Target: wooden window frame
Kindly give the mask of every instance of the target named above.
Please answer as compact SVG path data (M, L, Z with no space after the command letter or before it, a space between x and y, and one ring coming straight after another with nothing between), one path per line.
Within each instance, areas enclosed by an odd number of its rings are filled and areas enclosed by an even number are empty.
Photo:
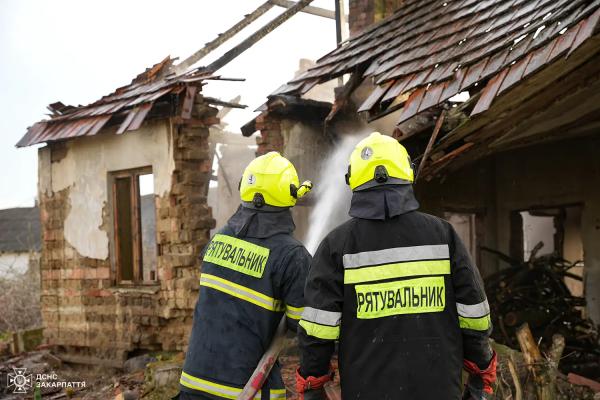
M153 174L152 166L110 172L110 184L112 195L113 234L114 244L115 284L124 286L143 285L157 285L156 272L155 273L155 280L148 281L144 281L143 276L143 259L141 219L141 200L139 184L139 177L142 175ZM131 185L130 190L132 210L131 214L131 218L133 250L133 280L122 280L122 271L119 241L119 225L117 209L118 208L116 181L121 178L131 178Z
M484 209L478 208L465 208L447 207L443 209L443 213L468 214L473 215L474 219L471 226L472 232L472 236L470 239L473 245L468 247L473 247L475 254L470 255L480 271L482 271L482 256L481 247L485 245L485 219L486 213Z

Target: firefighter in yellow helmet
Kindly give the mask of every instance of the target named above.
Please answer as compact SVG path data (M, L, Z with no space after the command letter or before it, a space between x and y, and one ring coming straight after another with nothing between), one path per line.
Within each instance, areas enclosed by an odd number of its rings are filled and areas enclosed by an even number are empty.
M357 144L351 155L346 180L353 192L349 214L352 218L335 229L324 238L314 255L305 289L305 307L300 323L299 336L301 363L297 373L296 388L304 400L324 399L323 386L332 376L330 361L336 343L339 339L339 367L343 400L420 399L484 399L491 394L496 372L496 357L488 343L491 327L488 304L479 273L458 236L450 224L443 220L417 211L419 205L413 193L414 172L406 149L396 139L377 133L373 133ZM464 367L470 376L464 395L461 386L461 371Z
M299 185L299 179L293 164L276 152L270 152L255 159L248 165L243 174L240 184L240 194L243 204L249 207L259 209L265 206L279 208L285 208L294 206L298 198L302 197L312 189L312 183L308 180Z
M291 236L295 227L290 210L297 200L307 194L313 186L309 181L300 184L296 170L292 164L278 153L270 152L253 160L246 168L240 182L241 205L225 226L214 235L201 254L202 261L199 296L195 309L193 326L188 350L180 380L180 399L232 399L239 395L271 341L282 316L286 315L289 328L295 330L304 307L303 290L311 256L301 243ZM277 363L266 380L258 399L285 399L286 390Z

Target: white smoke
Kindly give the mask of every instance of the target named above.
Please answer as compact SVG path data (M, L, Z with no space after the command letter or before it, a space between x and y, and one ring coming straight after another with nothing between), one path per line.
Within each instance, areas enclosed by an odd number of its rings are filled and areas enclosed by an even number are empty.
M316 201L309 217L309 227L304 242L308 251L313 255L318 246L327 233L337 226L349 219L348 213L351 196L351 190L345 182L344 176L347 171L349 157L354 147L365 135L358 135L346 136L336 144L333 151L322 165L317 185L314 194Z

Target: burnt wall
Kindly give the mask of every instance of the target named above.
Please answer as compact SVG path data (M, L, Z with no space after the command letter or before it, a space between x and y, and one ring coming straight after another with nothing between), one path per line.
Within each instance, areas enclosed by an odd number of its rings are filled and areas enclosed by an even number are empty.
M445 210L477 213L481 220L479 245L484 245L507 253L511 253L511 214L516 211L557 206L582 205L581 229L584 252L585 293L588 303L587 312L595 321L600 322L600 245L600 157L600 138L588 137L533 146L504 152L464 167L442 178L428 182L422 181L417 184L417 195L424 211L441 216ZM482 253L481 262L483 276L495 272L500 267L495 258Z

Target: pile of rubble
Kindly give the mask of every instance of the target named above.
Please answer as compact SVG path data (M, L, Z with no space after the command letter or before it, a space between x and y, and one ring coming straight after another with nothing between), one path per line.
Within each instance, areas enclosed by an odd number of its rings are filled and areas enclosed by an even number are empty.
M4 382L0 386L0 398L8 400L36 399L41 398L45 400L75 399L82 400L134 400L138 399L159 400L171 398L178 392L178 384L183 358L183 353L166 353L134 357L128 360L122 369L72 364L64 362L47 349L43 349L20 354L9 358L0 359L0 376ZM18 373L22 376L12 384L12 380Z
M557 334L565 338L564 354L560 361L560 370L565 373L573 373L597 380L600 376L600 352L598 328L592 321L583 315L584 298L572 295L565 283L565 277L581 280L581 277L569 272L574 267L579 266L581 262L571 263L555 255L536 257L536 253L542 246L538 245L527 262L521 262L494 250L484 249L495 254L511 266L486 278L486 292L489 298L494 326L493 336L496 341L514 348L519 348L516 333L521 324L527 323L542 349L547 350L552 344L552 337Z

